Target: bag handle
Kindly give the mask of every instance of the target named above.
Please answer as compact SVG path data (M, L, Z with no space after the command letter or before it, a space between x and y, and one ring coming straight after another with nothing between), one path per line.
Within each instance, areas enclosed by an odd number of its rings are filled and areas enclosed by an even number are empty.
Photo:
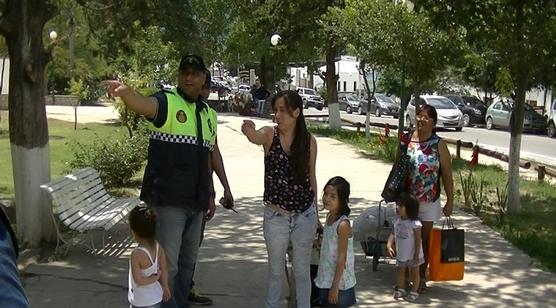
M453 218L452 220L451 216L446 216L445 220L443 221L442 230L443 228L444 230L446 226L447 227L446 229L452 229L456 229L453 223Z

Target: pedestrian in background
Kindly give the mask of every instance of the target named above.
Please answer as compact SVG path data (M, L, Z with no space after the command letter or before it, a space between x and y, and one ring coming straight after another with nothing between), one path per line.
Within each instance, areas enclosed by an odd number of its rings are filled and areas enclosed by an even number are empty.
M426 272L428 265L428 255L430 236L434 221L440 219L442 215L451 216L453 209L453 184L451 158L447 145L436 133L437 111L432 105L421 104L416 107L416 130L412 132L402 135L400 148L407 146L407 153L410 158L410 168L408 180L408 192L416 197L419 202L419 219L422 225L422 238L424 257L424 262L420 267L420 280L419 293L426 293ZM440 194L441 190L440 185L441 178L444 185L446 197L445 207L441 207Z
M217 139L215 142L214 148L210 155L211 164L211 168L217 175L224 189L224 204L231 209L234 205L234 201L228 181L225 170L222 156L218 146ZM203 306L212 305L213 303L212 299L206 296L201 295L195 287L195 284L193 278L193 274L191 284L191 290L188 296L188 300L190 304ZM207 99L210 93L211 81L211 74L207 70L206 75L205 83L203 86L201 96L206 99ZM202 225L202 229L200 241L200 246L202 243L204 238L204 234L206 223L206 218Z

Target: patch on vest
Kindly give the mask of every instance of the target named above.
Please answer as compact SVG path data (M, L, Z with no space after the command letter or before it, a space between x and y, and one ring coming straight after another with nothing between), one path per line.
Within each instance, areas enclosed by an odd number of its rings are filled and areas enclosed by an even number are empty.
M183 110L179 110L176 114L176 117L177 121L181 123L185 123L187 121L187 117L184 111Z
M209 119L207 120L208 126L210 131L213 136L215 135L215 131L213 126L212 123L211 119Z

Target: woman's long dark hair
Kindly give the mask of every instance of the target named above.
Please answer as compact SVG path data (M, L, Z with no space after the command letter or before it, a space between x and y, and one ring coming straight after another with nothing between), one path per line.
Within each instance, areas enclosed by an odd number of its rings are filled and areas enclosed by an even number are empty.
M279 98L283 98L289 114L293 115L294 110L298 108L300 112L297 118L295 128L295 135L291 147L291 155L289 156L291 169L290 171L297 183L302 183L307 177L309 173L310 145L311 135L307 129L303 112L303 102L301 97L297 92L289 90L278 92L273 98L271 104L273 110L276 110L276 103Z

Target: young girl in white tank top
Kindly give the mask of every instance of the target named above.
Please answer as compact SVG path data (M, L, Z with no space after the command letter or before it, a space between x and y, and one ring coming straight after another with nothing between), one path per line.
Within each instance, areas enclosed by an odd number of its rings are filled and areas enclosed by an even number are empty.
M155 239L156 221L156 215L154 211L143 207L137 206L131 212L129 218L130 229L133 236L138 245L131 253L129 265L129 286L128 297L131 307L148 307L156 308L161 306L162 301L168 301L170 297L170 293L168 285L168 274L164 250Z

